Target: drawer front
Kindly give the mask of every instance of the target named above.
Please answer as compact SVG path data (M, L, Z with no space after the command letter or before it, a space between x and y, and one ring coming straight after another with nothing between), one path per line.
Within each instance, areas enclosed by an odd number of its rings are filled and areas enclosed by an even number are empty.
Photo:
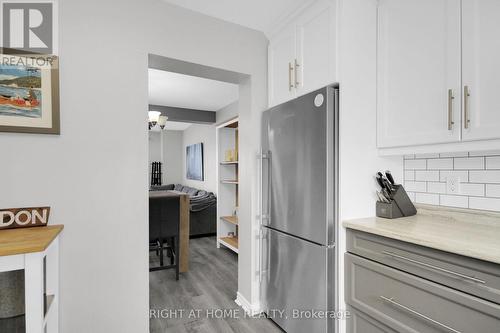
M346 300L347 304L387 325L398 332L414 332L493 333L498 332L500 325L500 305L477 298L377 263L351 254L345 254L346 280Z
M462 291L485 299L500 304L500 265L490 263L421 246L359 231L348 229L347 238L347 251L354 254L382 263L389 266Z
M359 311L354 308L348 306L347 309L350 313L351 316L347 322L347 332L350 333L397 333L397 332L386 326L377 321L369 316Z

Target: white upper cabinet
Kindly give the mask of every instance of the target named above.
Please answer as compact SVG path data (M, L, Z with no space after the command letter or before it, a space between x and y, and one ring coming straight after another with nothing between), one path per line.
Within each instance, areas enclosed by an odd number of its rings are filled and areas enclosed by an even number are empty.
M268 71L269 75L269 107L282 103L331 83L335 82L336 59L335 52L336 39L335 18L335 0L321 0L315 2L296 15L288 19L288 23L271 37L268 51L269 65Z
M468 118L467 126L463 126L463 140L500 139L500 0L462 0L462 6L463 62L463 86L468 92L468 96L464 96L463 105L463 115Z
M293 98L295 89L294 80L294 62L296 58L296 32L294 27L286 27L275 36L273 42L269 44L268 53L269 89L269 101L276 105Z
M460 140L461 103L460 52L461 45L460 24L460 0L380 0L378 10L377 83L377 128L378 144L380 148L455 142Z
M379 0L378 4L377 77L377 144L382 154L393 154L421 152L446 152L500 149L500 100L499 96L500 80L500 0Z
M329 3L320 2L306 10L298 19L297 24L297 61L294 65L298 67L295 73L297 73L295 80L298 96L322 87L334 81L336 68L335 53L336 38L335 33L334 7Z

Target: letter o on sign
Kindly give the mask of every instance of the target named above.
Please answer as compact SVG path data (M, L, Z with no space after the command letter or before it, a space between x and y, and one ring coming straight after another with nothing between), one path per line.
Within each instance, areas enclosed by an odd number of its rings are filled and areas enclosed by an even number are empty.
M24 210L19 212L18 212L15 217L15 222L19 225L25 225L31 222L31 213L28 211ZM24 217L24 218L21 217L25 216Z

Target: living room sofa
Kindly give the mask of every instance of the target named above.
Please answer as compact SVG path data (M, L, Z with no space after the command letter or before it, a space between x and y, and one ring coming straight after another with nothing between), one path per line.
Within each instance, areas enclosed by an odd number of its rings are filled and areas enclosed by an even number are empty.
M168 185L150 187L150 191L162 191L169 190L188 194L190 199L190 237L198 237L212 235L216 234L216 220L217 216L216 207L216 196L211 192L177 184L170 184Z

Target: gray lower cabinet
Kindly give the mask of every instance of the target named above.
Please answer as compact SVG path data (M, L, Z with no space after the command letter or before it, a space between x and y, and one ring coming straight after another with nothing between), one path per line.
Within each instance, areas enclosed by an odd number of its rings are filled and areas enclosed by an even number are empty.
M405 263L391 262L391 266L350 252L349 239L348 242L348 251L345 255L345 296L351 316L347 326L350 333L374 333L383 332L387 333L402 332L414 333L418 332L427 333L437 332L470 333L500 333L500 304L489 300L495 297L482 298L420 276L409 270ZM472 276L477 276L477 272L467 271ZM352 231L348 229L348 240L352 235ZM442 262L447 262L445 257L441 257ZM384 243L385 239L378 240ZM467 281L472 284L476 281ZM405 248L399 244L403 251Z
M360 256L380 263L464 292L500 304L500 265L462 256L425 247L356 230L348 230L347 237L347 252Z
M386 326L369 316L360 311L359 311L352 307L348 306L347 310L350 314L350 318L347 324L347 332L359 332L382 333L396 333L398 332Z

